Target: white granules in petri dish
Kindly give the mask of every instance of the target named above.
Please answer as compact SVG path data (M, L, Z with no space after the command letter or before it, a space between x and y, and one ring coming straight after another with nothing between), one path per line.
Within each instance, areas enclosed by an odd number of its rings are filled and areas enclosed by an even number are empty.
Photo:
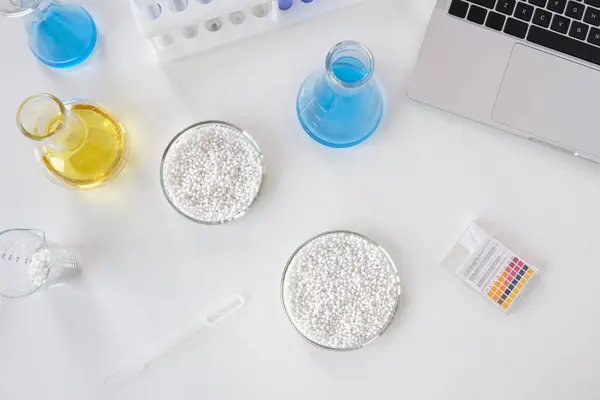
M208 224L218 224L228 222L245 214L254 202L260 190L264 173L264 164L263 157L257 145L248 134L236 127L223 122L211 121L194 125L176 136L167 148L163 157L161 176L164 193L176 210L197 222Z
M329 349L346 350L361 348L379 336L391 321L396 311L400 292L399 278L392 260L382 248L363 236L349 232L329 232L320 235L303 244L294 254L288 263L282 280L282 297L285 311L291 323L300 334L313 343Z

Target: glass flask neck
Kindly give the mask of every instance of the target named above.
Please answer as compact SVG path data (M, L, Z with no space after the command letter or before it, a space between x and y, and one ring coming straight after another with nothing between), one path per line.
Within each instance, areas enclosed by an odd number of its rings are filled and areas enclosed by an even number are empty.
M329 52L326 59L326 78L332 87L342 89L359 89L369 84L374 74L374 59L368 48L358 42L352 41L346 41L336 44Z
M37 0L37 5L32 11L29 15L29 21L33 22L34 21L39 21L45 19L45 15L47 11L50 6L51 5L56 3L55 0Z
M17 113L17 123L21 132L29 139L38 142L44 146L57 151L66 151L75 149L81 146L85 139L86 135L86 126L61 100L50 94L45 93L32 96L23 101Z

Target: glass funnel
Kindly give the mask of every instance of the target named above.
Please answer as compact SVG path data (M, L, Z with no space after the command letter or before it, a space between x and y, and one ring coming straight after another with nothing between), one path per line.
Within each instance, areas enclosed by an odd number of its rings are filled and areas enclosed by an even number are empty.
M12 229L0 233L0 296L11 298L24 297L33 293L44 286L55 286L61 284L74 275L76 267L76 259L71 253L59 246L47 241L44 231L25 229Z
M95 23L92 17L83 7L73 4L62 4L54 0L0 0L0 16L21 17L25 16L27 28L29 35L29 46L34 55L43 63L49 66L57 68L68 68L79 64L89 57L95 47L97 39L97 31Z
M102 107L82 99L72 100L64 102L52 95L44 93L30 97L23 101L17 113L17 123L21 132L34 143L38 161L43 164L52 181L62 186L79 189L91 189L102 185L118 175L125 165L127 156L127 143L124 129L115 116Z
M382 91L374 75L374 59L370 51L360 43L352 41L345 41L334 46L327 56L325 70L310 75L301 86L297 100L297 111L300 122L305 131L315 140L327 146L341 148L354 146L366 140L378 127L382 118L384 107L384 100Z

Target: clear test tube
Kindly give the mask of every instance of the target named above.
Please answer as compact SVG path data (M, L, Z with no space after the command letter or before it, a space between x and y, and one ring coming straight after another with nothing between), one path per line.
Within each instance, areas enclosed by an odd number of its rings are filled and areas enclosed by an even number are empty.
M155 20L159 18L162 12L161 6L159 4L157 0L135 0L135 3L141 13L148 19Z
M237 11L230 14L229 17L230 22L234 24L234 25L238 25L242 24L245 20L245 15L243 11Z
M257 17L262 18L266 16L270 13L271 9L271 2L260 4L259 4L252 7L251 10L252 14Z
M280 10L288 10L292 7L293 3L293 0L278 0L278 5Z
M220 18L218 17L213 19L212 19L205 22L205 25L204 23L206 29L212 32L216 32L220 30L222 26L222 22Z
M180 12L186 9L188 5L188 0L168 0L169 6L170 9L175 12Z

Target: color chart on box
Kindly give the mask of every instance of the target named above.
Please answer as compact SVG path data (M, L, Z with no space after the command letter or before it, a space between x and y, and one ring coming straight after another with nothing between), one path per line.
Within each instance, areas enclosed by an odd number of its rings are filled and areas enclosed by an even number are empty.
M488 297L494 301L504 309L508 309L513 303L535 273L533 268L530 267L517 257L513 257L513 258L509 265L493 283L488 292Z
M498 307L507 312L511 309L531 280L539 272L534 267L527 263L494 237L489 237L469 258L456 274Z

